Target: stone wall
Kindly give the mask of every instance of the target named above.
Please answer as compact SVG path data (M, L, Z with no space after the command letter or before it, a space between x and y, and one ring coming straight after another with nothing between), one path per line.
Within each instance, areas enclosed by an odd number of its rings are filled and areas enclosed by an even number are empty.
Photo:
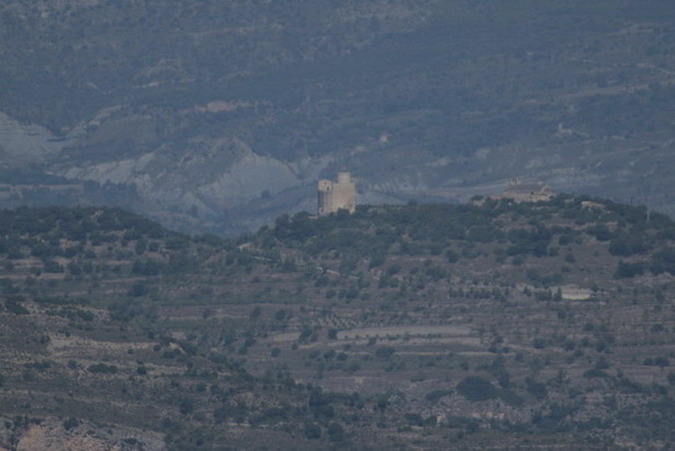
M350 173L344 172L338 173L336 181L324 180L320 180L318 184L318 214L321 216L336 212L341 209L345 209L351 213L355 212L356 200L356 193L355 184L352 182Z

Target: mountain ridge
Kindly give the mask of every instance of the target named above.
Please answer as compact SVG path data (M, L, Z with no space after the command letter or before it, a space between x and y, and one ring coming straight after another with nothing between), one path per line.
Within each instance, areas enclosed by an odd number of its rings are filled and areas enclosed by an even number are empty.
M1 7L5 65L0 71L2 100L0 111L20 122L5 121L13 130L2 143L0 166L68 176L74 183L93 182L103 186L113 177L99 168L136 164L137 172L115 179L130 194L129 205L185 232L215 232L231 236L250 231L284 213L306 210L311 184L344 169L360 178L364 196L392 202L425 196L430 192L466 200L497 182L515 177L544 180L556 190L638 202L672 215L671 185L672 157L673 40L673 14L666 0L587 3L519 0L506 4L466 1L450 4L435 0L376 0L338 5L332 2L217 4L181 0L170 5L150 0L127 2L124 7L98 2L71 2L56 6L40 3L31 8L15 0ZM267 174L262 183L238 184L233 175L239 162L256 161L252 168ZM54 203L100 203L106 191L53 196ZM194 171L220 175L224 182L210 186L217 177L200 178ZM246 149L244 160L228 153L234 147ZM142 162L151 155L157 170L144 169ZM43 126L36 137L24 126ZM310 168L290 175L283 167ZM185 159L206 161L198 170ZM266 202L254 202L266 190ZM460 195L467 187L473 190L467 198Z

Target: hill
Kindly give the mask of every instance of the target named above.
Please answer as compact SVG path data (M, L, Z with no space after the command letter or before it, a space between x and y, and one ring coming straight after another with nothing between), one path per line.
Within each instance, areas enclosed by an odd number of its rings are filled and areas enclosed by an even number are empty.
M0 181L11 175L15 182L0 185L2 206L102 204L121 206L150 215L167 226L193 233L214 232L231 236L255 230L284 212L311 209L316 179L347 168L359 179L362 203L390 203L424 198L469 200L475 194L492 194L513 176L545 181L557 191L583 193L642 203L672 214L672 111L674 62L673 9L670 0L627 1L515 0L507 2L415 0L224 2L142 0L34 2L7 0L0 7L3 64L0 68ZM28 188L39 185L40 196Z
M231 241L209 236L191 237L169 231L137 215L109 208L3 210L0 222L0 242L2 397L0 444L8 448L56 443L76 446L114 443L125 449L304 448L487 448L493 446L592 448L658 447L672 442L675 319L673 307L675 224L665 216L605 200L561 195L545 203L529 204L478 198L470 205L360 206L354 215L341 214L315 219L306 214L279 217L273 226Z

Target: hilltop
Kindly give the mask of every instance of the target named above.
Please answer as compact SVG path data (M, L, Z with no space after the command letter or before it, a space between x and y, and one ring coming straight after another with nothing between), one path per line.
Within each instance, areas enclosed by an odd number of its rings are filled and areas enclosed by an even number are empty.
M675 224L666 216L606 200L560 195L547 202L532 204L476 198L472 204L410 204L406 206L358 206L356 213L313 218L305 213L279 217L274 225L230 241L208 235L193 237L169 231L140 216L109 208L56 208L4 210L0 219L1 345L2 446L12 447L57 440L63 444L112 443L130 449L246 447L323 448L461 447L482 448L491 446L656 447L672 442L675 316L673 305Z

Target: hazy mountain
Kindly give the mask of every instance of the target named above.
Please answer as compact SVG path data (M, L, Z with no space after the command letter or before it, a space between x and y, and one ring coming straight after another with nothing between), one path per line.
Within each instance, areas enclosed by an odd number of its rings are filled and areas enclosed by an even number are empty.
M25 187L7 187L0 197L6 206L27 203L102 203L128 206L183 230L227 233L255 229L281 213L313 209L315 180L349 169L359 181L362 202L377 203L417 198L467 198L477 193L498 191L512 176L543 180L559 191L592 193L645 204L673 214L673 114L675 95L675 13L670 0L579 1L575 0L448 1L444 0L287 1L211 2L194 0L34 1L6 0L0 6L0 178L15 184L41 184L39 196Z

